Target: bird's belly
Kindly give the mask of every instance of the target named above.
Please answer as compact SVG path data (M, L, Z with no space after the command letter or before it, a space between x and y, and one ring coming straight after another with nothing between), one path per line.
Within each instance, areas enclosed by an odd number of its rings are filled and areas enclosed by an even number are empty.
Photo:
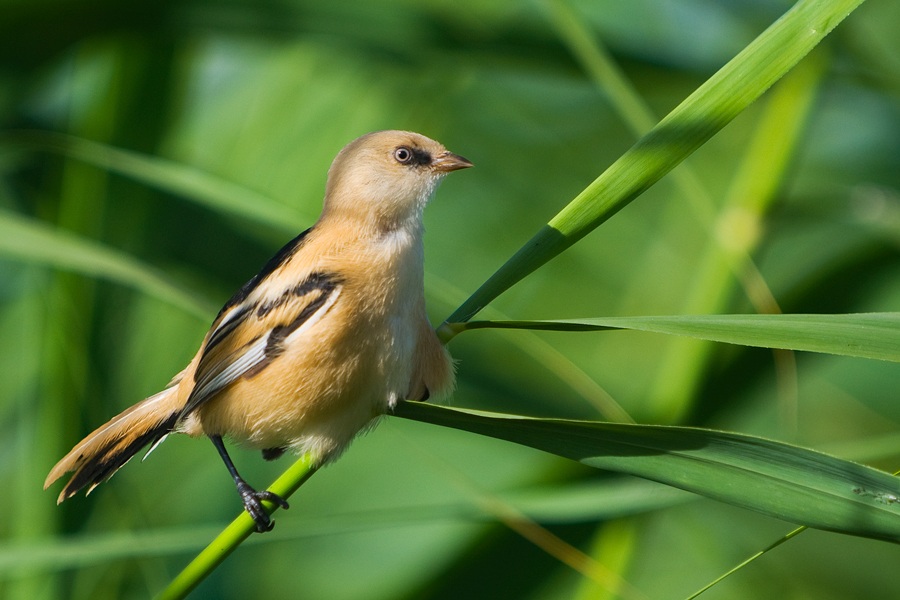
M202 433L226 435L235 441L253 448L287 448L299 453L311 452L315 460L321 462L336 459L359 432L371 424L405 395L411 377L415 344L415 321L404 306L402 311L384 317L374 324L371 319L342 319L339 313L321 323L317 331L308 333L302 344L293 345L271 365L252 376L240 379L203 405L193 417Z

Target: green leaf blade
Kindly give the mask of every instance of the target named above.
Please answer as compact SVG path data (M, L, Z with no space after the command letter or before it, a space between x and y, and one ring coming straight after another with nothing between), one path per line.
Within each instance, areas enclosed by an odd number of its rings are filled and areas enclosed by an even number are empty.
M900 362L900 312L830 315L805 314L747 315L693 315L595 318L539 321L479 321L449 325L456 331L487 328L522 329L556 331L598 331L622 329L686 336L711 341L748 346L816 352Z
M446 320L450 322L466 321L510 287L584 237L649 188L706 142L765 92L805 56L864 0L801 0L687 98L608 168L544 226Z
M214 313L215 305L180 287L158 272L130 256L78 235L11 212L0 210L0 257L41 265L94 277L104 278L133 288L176 306L206 321Z
M0 134L0 150L11 149L19 151L26 149L56 153L130 178L146 185L183 198L215 212L262 224L281 231L294 232L307 228L311 217L302 215L293 209L278 203L263 194L215 176L196 168L163 158L144 154L77 137L44 131L16 131Z
M815 528L900 543L900 480L884 472L801 447L741 434L685 427L622 424L514 417L469 411L454 410L423 404L406 402L397 407L396 416L463 430L524 445L580 462L591 467L639 476L774 517Z

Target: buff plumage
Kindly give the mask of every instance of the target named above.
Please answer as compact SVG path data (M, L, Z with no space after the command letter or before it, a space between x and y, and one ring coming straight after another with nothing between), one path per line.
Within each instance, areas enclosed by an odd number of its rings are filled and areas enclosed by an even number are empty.
M223 436L261 451L267 459L285 452L310 453L317 464L336 459L357 435L402 399L422 400L446 395L453 388L453 363L426 319L423 284L422 213L442 176L472 164L427 137L412 132L384 131L362 136L342 149L329 170L322 215L315 225L287 244L223 306L192 361L164 390L121 413L79 442L48 474L45 488L68 472L74 472L59 496L59 503L85 488L89 492L145 447L159 443L171 432L210 437L224 460L259 531L271 530L272 523L260 500L288 504L270 492L256 492L236 472L222 442Z

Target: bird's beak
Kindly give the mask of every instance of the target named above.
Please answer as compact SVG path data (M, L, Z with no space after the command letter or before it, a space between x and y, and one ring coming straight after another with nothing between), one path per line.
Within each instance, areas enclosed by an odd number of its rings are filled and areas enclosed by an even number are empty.
M434 158L431 165L434 170L441 173L445 173L474 166L472 162L461 156L446 151Z

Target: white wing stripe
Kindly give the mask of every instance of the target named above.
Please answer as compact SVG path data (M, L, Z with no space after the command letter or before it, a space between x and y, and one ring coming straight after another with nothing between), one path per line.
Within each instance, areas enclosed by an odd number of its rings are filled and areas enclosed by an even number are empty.
M296 329L292 331L283 339L271 340L273 330L269 330L266 335L259 338L252 343L235 359L224 367L221 371L214 375L204 377L197 382L189 401L182 411L180 419L184 417L212 396L232 383L265 361L271 359L272 349L269 344L276 348L277 356L285 346L299 342L306 331L320 321L335 303L340 295L341 287L337 285L321 305Z
M247 371L266 359L265 351L271 331L249 346L243 354L212 378L206 378L198 383L191 395L191 401L185 408L185 414L208 398L242 376Z
M340 295L341 291L341 287L337 286L327 299L314 314L309 317L303 324L285 338L284 343L286 345L294 343L300 335L313 326L324 316L335 303Z

